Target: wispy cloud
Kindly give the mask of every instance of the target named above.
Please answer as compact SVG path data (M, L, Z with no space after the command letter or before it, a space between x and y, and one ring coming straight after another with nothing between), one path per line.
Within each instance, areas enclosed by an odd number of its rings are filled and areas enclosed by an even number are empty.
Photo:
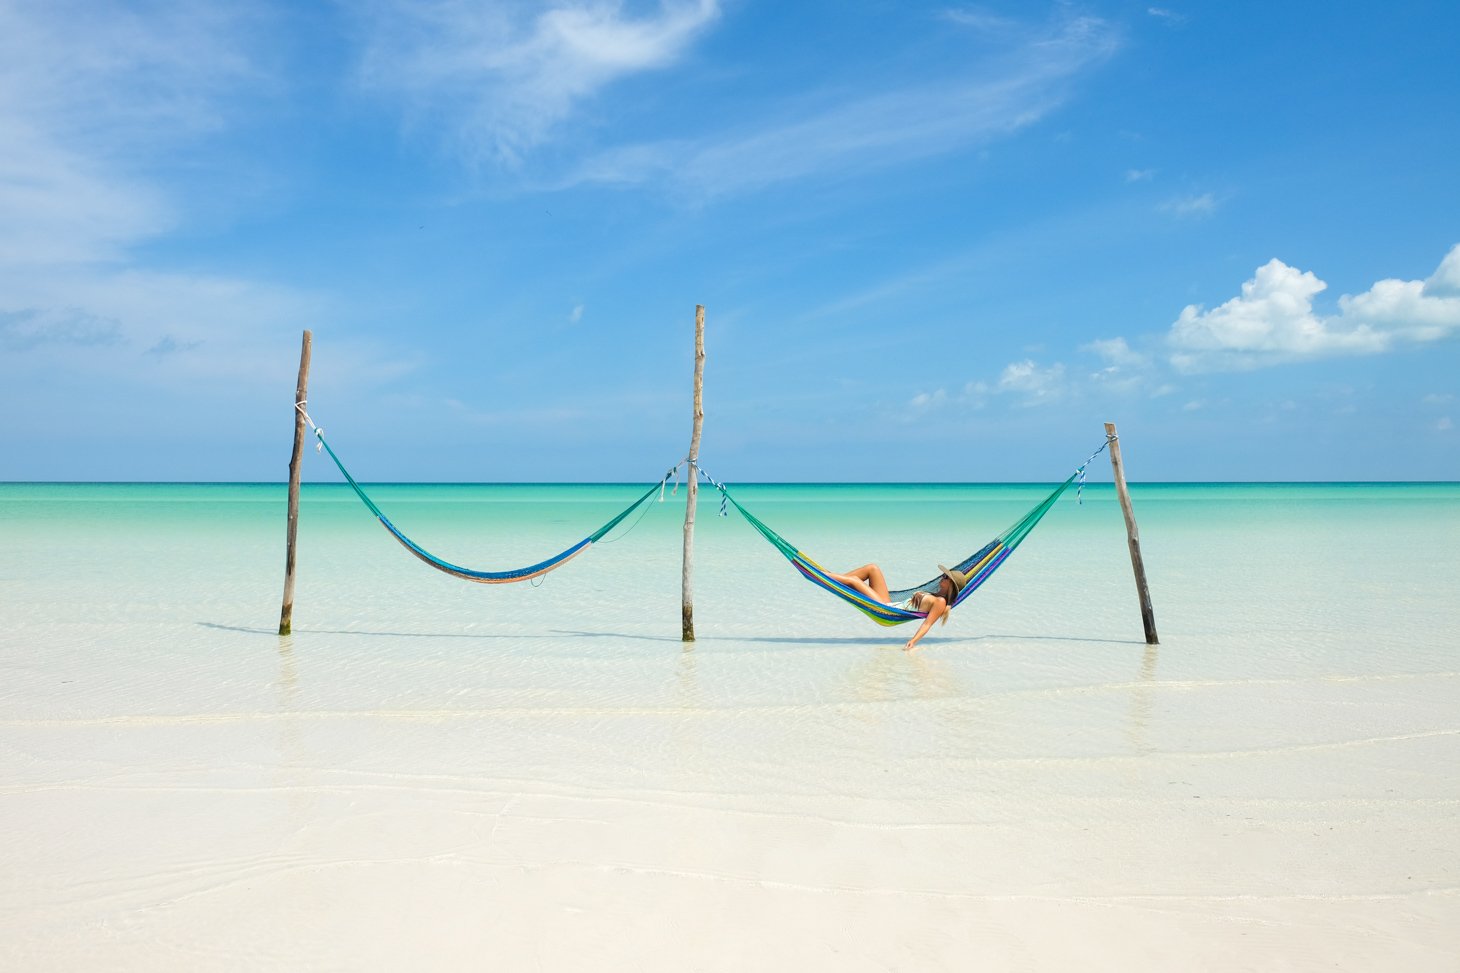
M1118 49L1118 35L1109 25L1089 17L1062 22L1055 31L1023 36L997 75L975 73L932 79L890 90L843 98L832 108L751 128L690 139L617 146L584 161L562 183L595 182L613 184L664 183L693 200L735 195L816 175L860 173L947 153L1001 137L1039 121L1069 98L1071 81Z
M1093 341L1082 347L1081 351L1087 351L1096 355L1111 366L1124 368L1143 367L1149 363L1148 356L1132 349L1125 338L1118 338Z
M1042 27L973 9L946 10L941 18L998 50L961 74L925 77L893 87L866 85L848 94L843 81L796 99L832 106L798 111L788 98L746 107L759 117L732 129L717 129L718 118L704 118L705 133L684 138L620 143L584 150L593 127L579 123L588 107L617 82L676 65L721 17L719 0L664 0L649 13L631 13L617 0L558 1L546 6L517 2L477 5L448 0L382 0L363 9L366 48L360 73L364 87L399 102L416 129L441 132L471 160L525 170L524 181L539 188L558 189L581 184L661 186L689 201L748 193L768 186L830 173L853 174L947 153L1006 135L1044 118L1070 96L1072 81L1114 52L1120 44L1116 29L1092 17L1070 17Z
M217 5L155 3L141 10L116 5L59 2L43 4L0 4L0 161L0 259L11 265L116 259L127 246L172 227L177 217L165 193L150 183L145 174L146 161L220 125L220 100L224 92L260 77L243 50L249 32L246 17Z
M173 355L192 351L204 346L204 340L179 341L170 334L164 334L159 340L146 350L145 354L158 358L163 358Z
M979 408L995 397L1007 397L1017 406L1034 406L1050 404L1062 400L1070 390L1065 367L1061 362L1043 366L1030 358L1006 365L997 378L991 381L977 380L968 382L958 394L952 396L944 389L918 393L908 403L910 412L916 415L949 404Z
M0 311L0 346L12 352L23 352L51 345L90 347L116 345L122 341L120 329L115 321L101 319L73 308L44 310L29 308L15 311Z
M1212 215L1218 209L1218 200L1211 192L1194 195L1190 195L1171 199L1161 205L1160 210L1180 218L1200 218Z
M1451 248L1433 275L1425 281L1382 280L1360 295L1339 297L1338 313L1324 316L1314 312L1313 301L1328 286L1311 272L1301 271L1275 259L1257 270L1253 278L1242 285L1242 294L1209 311L1195 304L1185 307L1168 335L1172 364L1182 371L1225 371L1341 355L1375 354L1402 344L1435 341L1460 331L1460 247Z
M623 78L672 66L719 15L718 0L664 0L651 15L633 16L617 0L535 3L519 2L465 3L454 0L388 0L363 7L367 44L361 72L366 87L401 99L410 112L448 130L473 158L513 164L555 135L573 114L607 87Z
M942 19L960 26L987 33L1006 33L1018 30L1023 25L1013 18L993 13L980 7L961 7L948 9L941 12Z
M1124 337L1089 342L1078 350L1095 356L1104 364L1099 368L1087 375L1089 385L1109 391L1129 392L1146 387L1153 375L1153 361L1149 355L1132 349Z
M0 387L17 396L43 383L38 374L64 374L75 381L133 390L145 375L147 394L203 393L288 379L289 364L278 348L296 346L298 329L321 321L323 301L293 288L232 275L171 268L144 253L144 246L189 222L191 201L178 193L166 176L181 157L209 151L215 138L227 134L243 102L281 89L269 67L267 8L160 0L143 4L99 4L60 0L42 4L0 2L0 241L0 348ZM356 374L380 374L385 353L344 337L340 365Z
M12 275L6 282L6 298L25 302L25 309L0 313L0 342L18 353L0 360L0 374L31 371L40 366L59 366L79 374L100 375L134 370L144 357L167 376L190 383L271 381L288 372L287 356L278 356L279 338L286 348L297 340L298 328L326 316L321 300L284 287L240 279L128 269L80 267L22 278ZM206 354L180 354L206 349Z

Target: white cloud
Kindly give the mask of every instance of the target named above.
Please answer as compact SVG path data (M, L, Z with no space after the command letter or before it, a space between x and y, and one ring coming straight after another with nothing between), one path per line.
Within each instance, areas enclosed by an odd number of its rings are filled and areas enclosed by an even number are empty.
M1339 298L1337 315L1322 316L1314 312L1313 299L1328 286L1310 272L1302 272L1275 259L1258 269L1254 277L1242 285L1242 294L1208 312L1195 304L1184 308L1168 335L1172 364L1182 371L1213 371L1247 369L1278 363L1349 354L1371 354L1386 351L1399 344L1434 341L1460 330L1460 246L1454 247L1428 281L1381 280L1363 294Z
M1014 394L1021 396L1025 404L1040 404L1060 399L1066 390L1065 367L1061 362L1042 367L1030 358L1009 364L1002 371L998 380L991 385L983 382L970 383L966 391L973 395Z
M1151 169L1129 169L1125 174L1125 182L1129 183L1146 182L1153 181L1157 170Z
M1088 375L1090 383L1107 391L1120 392L1130 392L1146 385L1151 375L1152 362L1148 355L1133 350L1122 336L1111 339L1096 340L1080 347L1080 351L1098 356L1104 363L1104 367Z
M584 0L543 4L520 2L475 4L446 0L389 0L366 7L368 46L362 71L366 86L402 97L412 109L450 127L473 155L508 163L520 162L526 153L550 139L577 110L606 87L622 78L671 66L719 15L718 0L665 0L653 15L631 17L616 0Z
M580 322L583 316L586 306L580 303L575 305L570 312L568 317L569 323L576 324Z
M951 394L944 389L918 393L909 402L910 411L920 413L952 404L961 407L982 408L990 398L997 396L1010 396L1018 405L1031 406L1051 403L1063 399L1068 389L1065 366L1060 362L1044 367L1029 358L1006 365L997 379L991 382L980 380L968 382L959 393Z
M1081 350L1092 352L1110 365L1119 367L1132 368L1145 367L1149 362L1149 358L1144 354L1134 351L1122 336L1111 339L1097 340L1082 346Z
M1388 343L1403 340L1422 342L1436 340L1460 329L1460 245L1456 245L1447 254L1433 275L1424 282L1388 279L1377 282L1368 292L1354 297L1342 296L1339 302L1342 319L1354 321L1359 327L1371 327L1385 336Z
M1433 424L1436 431L1447 432L1453 428L1453 423L1450 417L1442 417Z
M1447 254L1436 271L1423 285L1422 296L1432 298L1449 298L1460 297L1460 245L1456 245Z

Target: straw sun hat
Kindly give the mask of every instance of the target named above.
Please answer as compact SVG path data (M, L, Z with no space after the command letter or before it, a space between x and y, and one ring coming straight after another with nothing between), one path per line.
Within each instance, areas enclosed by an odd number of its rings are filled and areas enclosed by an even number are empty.
M939 564L938 568L942 575L946 576L953 583L955 600L967 584L969 579L964 572L957 570L951 570L943 565Z

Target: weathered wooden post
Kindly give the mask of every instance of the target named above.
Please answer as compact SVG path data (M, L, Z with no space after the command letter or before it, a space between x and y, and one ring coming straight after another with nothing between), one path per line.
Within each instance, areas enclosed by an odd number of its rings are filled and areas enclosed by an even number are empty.
M704 307L696 304L695 321L695 362L694 366L692 438L688 456L689 470L683 545L682 598L682 642L695 641L693 619L692 594L692 557L693 533L696 509L698 473L697 463L703 419L702 384L705 355L704 346Z
M1128 544L1140 602L1143 625L1147 644L1155 645L1159 642L1154 620L1154 615L1140 549L1138 528L1136 523L1124 473L1117 433L1115 424L1107 422L1105 426L1113 469L1115 485L1127 528Z
M285 583L279 628L279 635L291 635L295 579L296 545L302 460L306 423L304 411L307 400L307 387L312 345L312 333L306 329L303 333L300 364L296 389L294 416L295 420L294 442L289 471Z

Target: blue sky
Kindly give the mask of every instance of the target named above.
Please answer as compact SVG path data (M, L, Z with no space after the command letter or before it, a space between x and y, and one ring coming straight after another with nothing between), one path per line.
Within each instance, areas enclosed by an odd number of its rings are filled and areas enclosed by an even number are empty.
M1460 479L1460 73L1454 65L1460 6L1453 3L769 3L733 0L643 2L75 3L0 2L0 480L279 480L286 474L300 331L314 331L311 410L354 473L370 481L644 481L656 477L688 448L694 305L708 307L704 467L722 480L1055 480L1100 442L1102 421L1118 422L1134 480ZM333 479L311 451L306 478Z

